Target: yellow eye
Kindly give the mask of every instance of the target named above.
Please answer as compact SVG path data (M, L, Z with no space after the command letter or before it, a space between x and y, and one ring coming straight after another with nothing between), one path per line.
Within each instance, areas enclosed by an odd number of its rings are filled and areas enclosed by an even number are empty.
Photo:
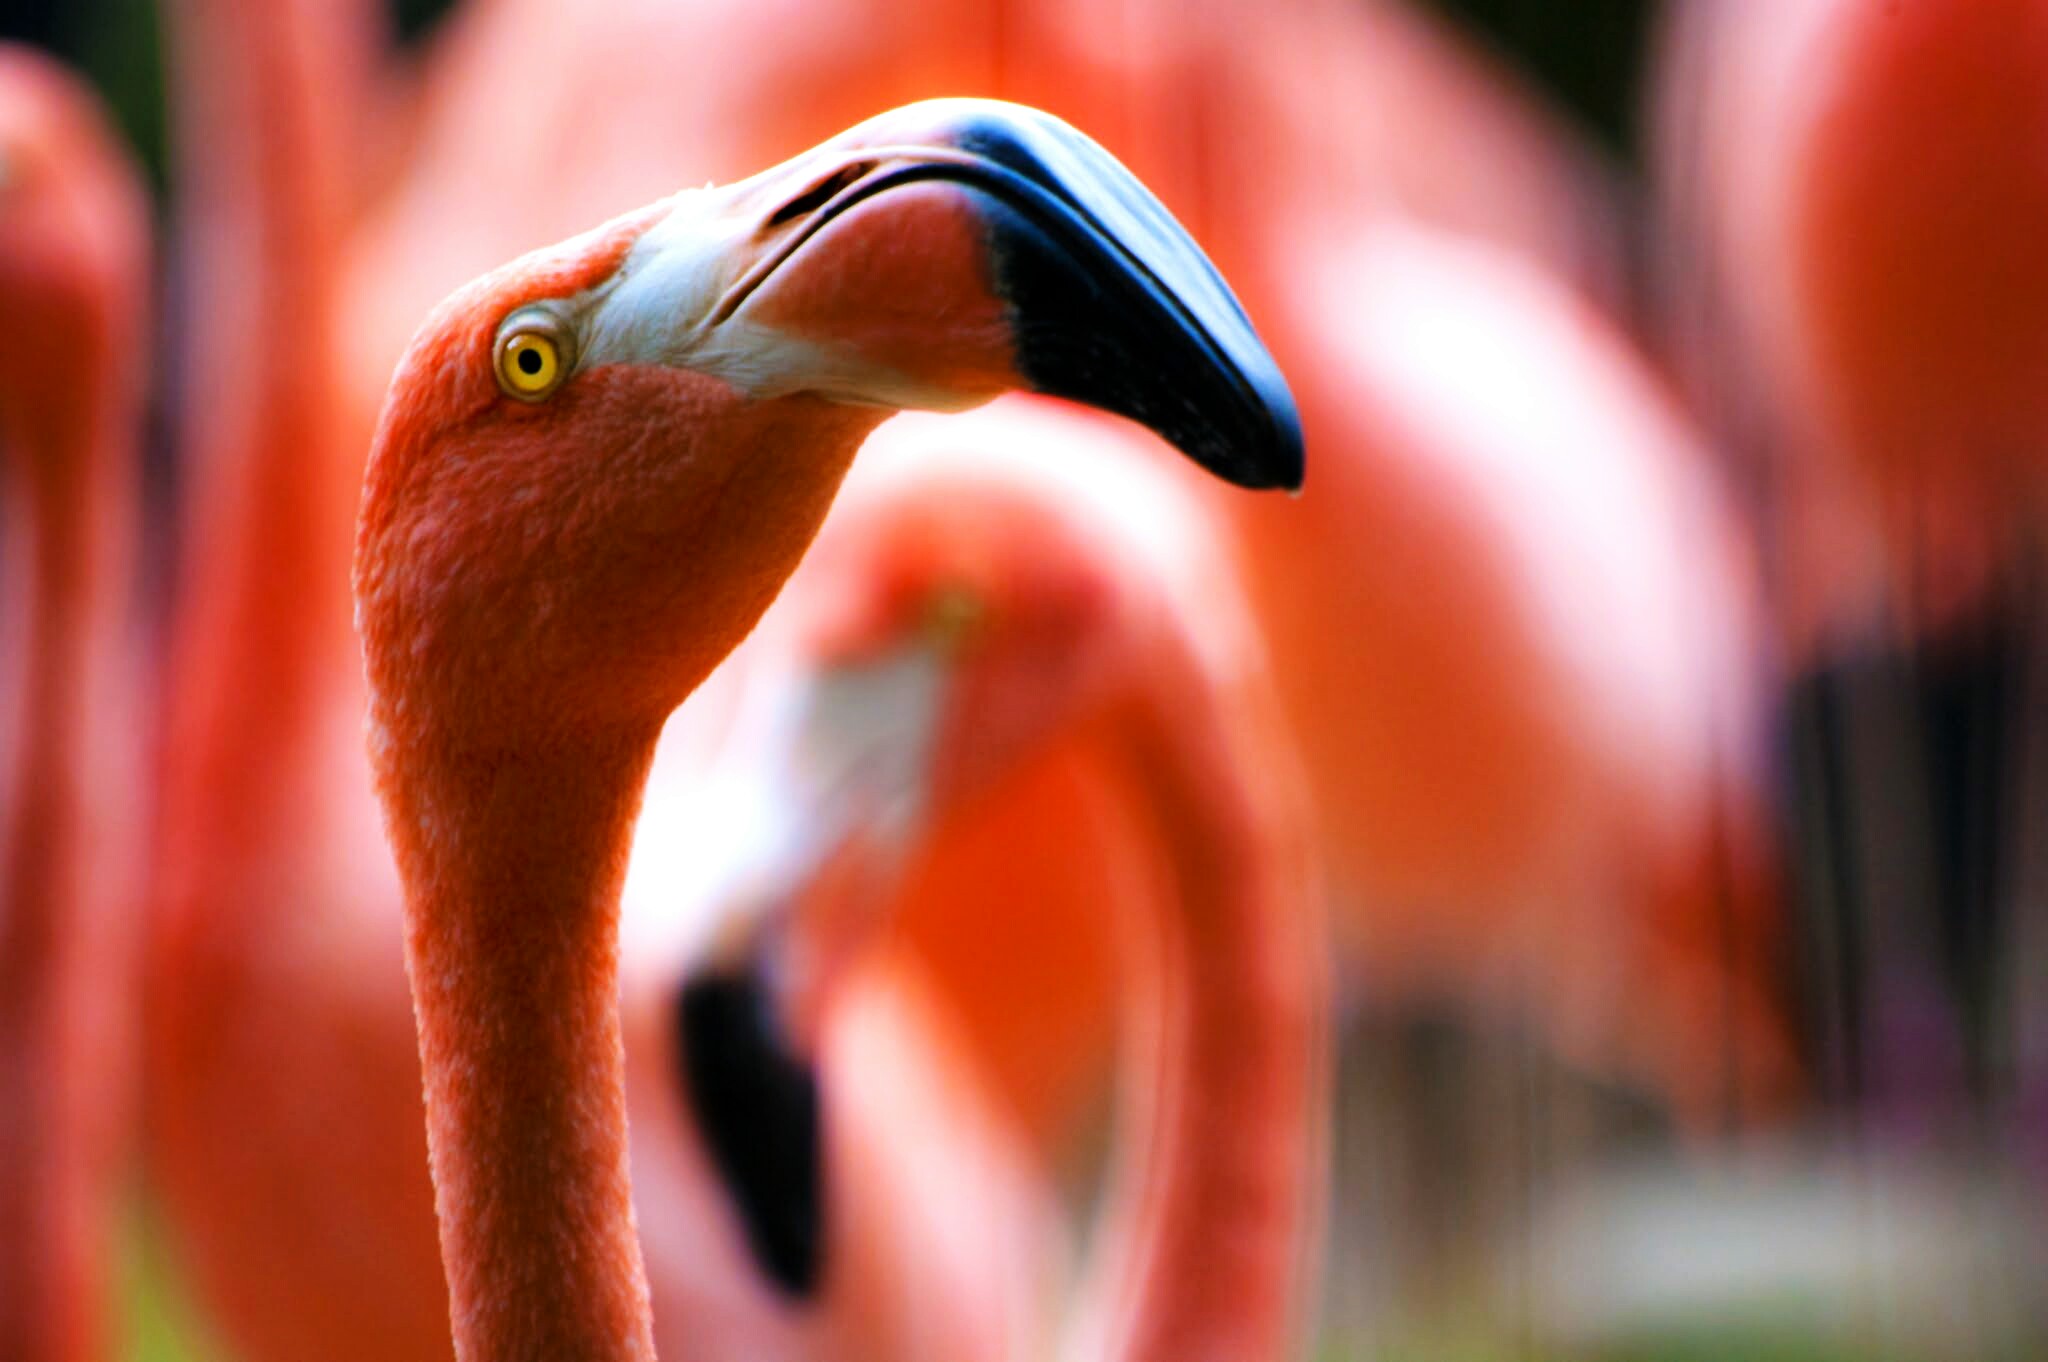
M496 369L500 387L507 395L529 402L546 398L564 381L571 363L558 322L544 312L532 311L512 317L502 326L496 348Z
M499 372L502 383L516 396L530 398L542 396L552 390L560 375L560 357L558 347L545 335L526 333L508 337L500 352Z

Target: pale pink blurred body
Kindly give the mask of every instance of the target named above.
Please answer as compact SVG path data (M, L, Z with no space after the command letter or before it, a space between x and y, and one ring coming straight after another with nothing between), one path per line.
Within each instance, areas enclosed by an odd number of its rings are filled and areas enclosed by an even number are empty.
M2048 220L2048 18L2024 0L1873 6L1847 0L1742 1L1682 8L1672 35L1664 110L1668 186L1691 253L1677 265L1715 298L1705 314L1718 330L1688 337L1694 365L1717 365L1722 399L1754 404L1773 449L1767 473L1782 500L1784 629L1798 661L1873 632L1939 630L1977 611L2014 566L2042 506L2048 412L2048 265L2039 248Z
M1294 248L1317 284L1289 298L1272 331L1303 397L1305 424L1325 455L1291 522L1260 506L1240 512L1250 567L1323 808L1323 830L1363 976L1395 987L1522 1002L1582 1059L1634 1073L1692 1116L1787 1095L1791 1055L1767 983L1774 920L1762 823L1755 583L1744 545L1693 431L1608 321L1525 259L1419 228L1384 226L1352 240L1307 239Z

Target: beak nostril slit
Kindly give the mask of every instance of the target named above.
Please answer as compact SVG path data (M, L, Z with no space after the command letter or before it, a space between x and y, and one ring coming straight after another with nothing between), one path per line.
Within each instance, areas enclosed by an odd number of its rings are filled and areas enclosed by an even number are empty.
M874 169L874 162L858 161L843 166L819 180L780 207L766 220L765 227L776 227L821 208L843 190L856 183Z

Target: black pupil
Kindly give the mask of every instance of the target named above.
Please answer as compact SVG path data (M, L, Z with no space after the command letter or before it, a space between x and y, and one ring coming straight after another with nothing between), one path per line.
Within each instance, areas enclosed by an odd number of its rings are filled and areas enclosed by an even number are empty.
M528 375L538 375L544 363L537 347L529 346L521 350L517 357L516 363L522 372Z

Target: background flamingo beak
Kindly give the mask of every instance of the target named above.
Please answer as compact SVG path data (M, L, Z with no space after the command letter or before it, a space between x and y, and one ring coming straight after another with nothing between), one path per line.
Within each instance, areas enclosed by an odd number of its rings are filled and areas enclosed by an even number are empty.
M701 1135L733 1204L754 1260L766 1279L787 1296L804 1299L816 1291L823 1273L823 1160L818 1076L812 1063L789 1045L761 956L754 955L692 975L680 992L673 1021L685 1089Z
M921 651L868 668L830 669L757 691L755 703L739 719L738 761L719 770L709 787L772 815L777 825L728 848L731 859L712 876L721 938L683 981L672 1016L680 1074L697 1125L762 1276L789 1299L812 1298L825 1272L824 1122L830 1119L816 1072L812 1011L842 954L858 948L877 894L887 889L901 842L925 801L926 753L939 716L944 674L940 661ZM848 901L830 926L796 920L822 900L818 888L837 868Z

